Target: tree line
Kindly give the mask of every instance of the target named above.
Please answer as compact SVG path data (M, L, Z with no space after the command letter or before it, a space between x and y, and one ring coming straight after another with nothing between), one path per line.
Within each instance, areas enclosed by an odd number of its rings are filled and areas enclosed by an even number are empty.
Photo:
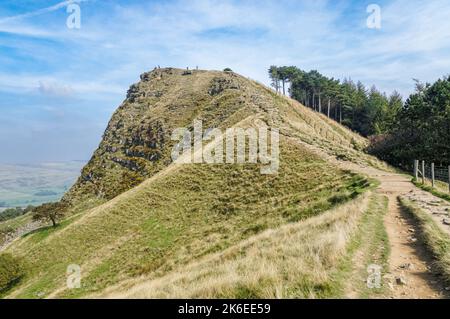
M448 143L450 139L450 77L446 77L433 84L424 84L416 80L416 90L404 103L401 95L396 91L389 95L381 92L373 85L369 90L361 81L355 82L350 79L341 80L327 77L316 70L304 71L294 66L271 66L268 71L271 80L271 84L278 93L288 94L304 105L320 112L366 137L370 137L372 143L368 150L383 159L397 166L409 165L413 159L419 159L450 164L450 153Z
M286 85L290 84L289 93L291 97L299 101L304 105L324 114L364 136L368 136L387 132L392 126L397 113L403 106L402 98L400 94L395 91L389 96L381 92L373 85L369 90L360 82L355 82L349 78L342 81L324 76L316 70L312 70L308 72L302 70L294 66L271 66L269 69L269 76L273 86L277 92L286 94Z
M27 213L33 210L34 207L30 205L25 208L17 207L13 208L9 208L1 212L0 213L0 222L1 222L18 217Z
M31 212L33 220L38 221L47 222L51 222L52 226L56 227L59 220L63 219L64 215L68 208L68 205L62 200L58 202L45 203L36 207L31 205L24 208L19 207L7 209L0 213L0 222L1 222L16 218Z
M411 166L411 160L417 159L436 163L436 165L450 165L450 76L446 76L432 84L428 83L422 83L416 80L416 89L414 93L409 96L404 105L398 113L395 120L395 124L387 134L373 137L369 151L381 158L389 162L407 166Z

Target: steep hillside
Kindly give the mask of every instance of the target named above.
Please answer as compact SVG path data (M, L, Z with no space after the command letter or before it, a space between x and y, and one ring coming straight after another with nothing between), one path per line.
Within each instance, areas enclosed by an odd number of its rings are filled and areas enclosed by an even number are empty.
M82 203L84 209L91 200L92 206L113 198L119 194L139 184L144 180L165 168L171 163L170 155L174 142L170 138L174 129L180 127L192 128L194 119L202 120L205 128L224 128L231 127L251 114L254 119L259 118L270 126L280 128L285 135L296 137L307 143L315 145L337 156L344 158L358 159L366 143L364 139L325 117L301 106L295 101L279 96L269 89L257 83L230 72L205 71L197 70L189 71L170 68L165 68L142 74L140 82L131 86L127 94L127 98L113 115L104 134L102 141L89 162L83 169L80 178L63 199L75 205Z
M64 200L79 208L56 228L42 228L13 242L6 251L23 258L27 266L26 275L12 289L3 293L7 297L81 297L100 292L109 287L138 276L157 278L208 255L225 250L267 229L274 229L288 223L296 223L317 215L335 206L356 198L372 185L365 177L340 169L317 155L316 151L325 152L334 157L379 164L376 160L360 151L367 145L364 139L330 120L257 83L233 73L210 71L186 71L174 69L158 69L141 75L141 82L132 86L125 101L113 115L99 147L83 171L75 186L66 194ZM176 127L192 127L194 119L203 120L204 127L271 127L280 129L280 166L277 174L262 175L260 170L261 164L172 164L170 155L174 142L169 138ZM66 285L66 268L72 264L80 265L82 272L82 288L69 290Z
M78 181L63 199L73 202L85 201L94 197L99 199L108 200L129 189L168 166L171 162L170 153L175 143L170 140L173 129L180 127L192 127L193 119L201 119L206 127L230 127L256 110L255 106L249 103L250 97L256 93L254 89L243 83L244 79L236 74L229 73L198 71L186 71L168 68L166 69L156 69L151 72L142 74L140 82L132 85L128 91L126 99L113 115L104 134L103 139L90 161L84 168Z
M349 239L355 232L362 217L369 209L369 196L365 195L353 201L320 215L301 222L288 224L275 229L266 230L223 251L211 254L175 269L160 277L147 278L139 277L110 288L99 296L111 298L254 298L300 298L337 297L338 290L342 283L333 278L338 269ZM372 201L381 199L372 197ZM366 231L364 236L371 236Z

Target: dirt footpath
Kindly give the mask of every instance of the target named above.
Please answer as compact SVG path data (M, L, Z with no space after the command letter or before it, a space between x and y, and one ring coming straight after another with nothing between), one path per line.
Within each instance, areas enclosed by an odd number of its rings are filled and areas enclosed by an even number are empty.
M365 174L380 181L380 185L377 190L380 194L386 195L389 199L388 210L385 220L385 225L390 244L389 273L384 275L384 281L389 287L386 298L449 298L449 292L439 278L431 271L432 258L416 235L418 228L413 219L408 216L402 209L397 199L398 196L404 196L416 202L420 207L433 216L442 229L450 234L450 226L442 224L443 217L448 216L449 203L438 198L427 192L423 191L412 184L409 178L400 174L386 172L370 167L364 167L351 163L342 163L345 168L354 171Z

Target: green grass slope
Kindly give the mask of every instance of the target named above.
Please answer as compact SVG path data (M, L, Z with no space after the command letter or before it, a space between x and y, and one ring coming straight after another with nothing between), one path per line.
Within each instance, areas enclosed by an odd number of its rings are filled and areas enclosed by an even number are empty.
M248 164L239 166L227 165L196 165L171 168L167 173L155 176L134 189L82 215L64 222L56 229L48 228L29 235L12 245L8 250L18 256L22 256L30 265L28 274L10 296L31 298L40 297L75 297L101 290L122 280L145 274L161 275L171 270L174 266L188 262L209 253L222 250L265 229L308 218L352 197L368 186L368 181L361 177L334 168L295 144L287 143L281 147L282 155L281 167L278 175L261 175L257 167ZM83 276L83 289L69 290L65 289L66 269L69 264L81 265Z
M373 162L373 158L361 152L367 141L354 133L257 83L232 73L209 71L193 71L189 74L181 70L171 69L160 69L142 75L142 81L131 87L126 101L113 115L101 143L76 184L65 196L65 200L80 208L55 228L43 228L26 235L10 245L6 251L25 260L27 274L13 287L2 296L10 298L83 297L102 292L107 288L136 277L156 278L209 254L222 251L267 229L274 229L286 224L302 221L355 198L370 186L370 182L364 177L339 169L315 154L312 150L319 149L332 155L358 161ZM266 125L280 129L280 170L276 175L262 175L258 164L215 165L199 164L185 165L170 163L170 152L173 145L169 137L175 127L189 127L194 119L202 119L205 127L245 127ZM69 290L66 285L66 268L72 264L80 265L82 273L82 288Z
M119 298L314 298L345 297L348 283L357 282L359 286L364 286L364 277L353 280L354 274L351 267L354 263L350 264L354 251L360 248L372 258L373 250L357 246L355 237L364 236L363 242L373 245L378 243L367 230L374 228L369 224L374 222L373 214L378 212L373 205L380 199L369 192L352 201L332 209L320 215L297 222L266 230L222 251L204 256L186 265L177 268L160 277L139 277L109 288L103 293L94 297ZM351 249L348 248L348 241L352 242ZM360 269L366 271L366 265ZM348 264L351 266L341 267Z
M82 206L77 211L103 203L128 190L167 167L171 162L170 154L174 144L170 137L175 128L184 127L191 128L195 119L203 121L204 128L224 128L231 127L249 116L261 120L271 127L279 128L284 135L294 137L343 159L375 161L373 157L367 157L360 151L366 147L367 141L363 138L324 116L313 111L288 98L280 96L267 87L231 72L206 71L198 70L189 71L171 68L155 69L141 75L141 81L131 86L126 98L113 115L104 134L102 141L89 162L83 169L78 181L63 198L74 207Z

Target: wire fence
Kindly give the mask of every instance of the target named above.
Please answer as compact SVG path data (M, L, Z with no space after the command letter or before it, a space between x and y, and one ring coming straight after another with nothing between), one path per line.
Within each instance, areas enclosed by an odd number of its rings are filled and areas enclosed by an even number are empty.
M421 179L424 184L431 184L432 187L442 191L450 192L450 166L437 165L434 163L427 163L429 162L414 160L414 176L419 182Z

